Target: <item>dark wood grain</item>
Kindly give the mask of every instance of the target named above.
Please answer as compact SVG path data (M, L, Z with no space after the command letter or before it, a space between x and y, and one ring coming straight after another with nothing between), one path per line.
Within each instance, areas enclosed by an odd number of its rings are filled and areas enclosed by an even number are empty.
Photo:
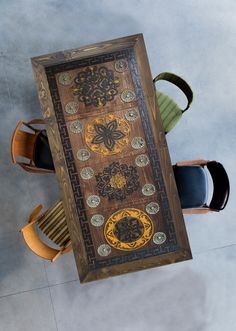
M68 225L72 241L75 258L81 282L86 282L107 277L189 259L191 259L191 254L173 173L167 145L153 88L152 79L142 34L96 44L76 49L42 56L31 59L43 115L47 125L47 130L66 215ZM144 211L146 205L151 201L158 201L161 211L155 215L149 215L153 224L153 232L165 232L168 238L164 244L156 245L151 239L142 247L134 250L126 251L113 248L108 257L101 257L96 250L102 244L107 243L104 233L104 226L96 227L92 226L90 220L94 213L102 214L107 222L111 214L121 209L132 207ZM119 82L117 86L117 97L100 107L93 105L85 106L84 102L79 102L78 97L74 94L75 78L91 66L95 70L104 67L112 71ZM114 119L118 122L118 129L122 131L128 124L129 130L124 131L128 142L125 143L117 154L104 155L90 150L92 156L86 161L79 161L76 156L78 149L82 148L91 149L86 134L89 124L93 123L98 118L108 122ZM139 179L139 188L130 193L123 199L109 199L99 194L97 176L102 176L104 169L111 166L112 162L117 162L122 165L135 168ZM135 167L135 156L145 154L149 156L150 164L144 168ZM125 104L120 96L124 89L130 89L136 93L136 100ZM124 115L127 110L135 107L139 114L139 118L134 122L124 121ZM100 195L101 204L95 209L89 207L85 200L92 194ZM132 149L130 143L135 136L143 137L146 143L145 147L139 150ZM122 73L114 71L114 64L117 59L126 59L129 68ZM150 197L143 195L141 190L144 183L153 183L156 188L155 194ZM85 166L94 168L95 176L88 180L82 180L80 172ZM84 128L83 134L74 134L70 129L70 124L76 120L80 120ZM78 102L79 109L75 114L69 114L65 111L67 103L72 101ZM61 73L70 72L72 83L64 86L59 82Z

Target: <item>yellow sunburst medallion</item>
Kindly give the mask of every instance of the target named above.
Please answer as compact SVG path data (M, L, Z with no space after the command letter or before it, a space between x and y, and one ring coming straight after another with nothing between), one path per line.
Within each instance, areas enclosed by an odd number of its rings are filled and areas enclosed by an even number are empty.
M87 125L85 131L85 141L88 146L92 151L105 156L108 155L113 155L119 153L127 146L129 142L130 126L124 118L115 116L110 114L90 120Z
M134 208L125 208L114 213L110 216L105 225L104 230L104 234L105 238L109 245L116 249L121 250L128 251L137 249L143 246L152 238L154 229L152 221L150 217L145 213L141 210Z

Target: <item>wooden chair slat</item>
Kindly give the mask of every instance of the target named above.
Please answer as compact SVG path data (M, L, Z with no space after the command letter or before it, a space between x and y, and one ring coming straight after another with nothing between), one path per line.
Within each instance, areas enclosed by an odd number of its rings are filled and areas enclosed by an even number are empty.
M53 242L57 244L58 240L62 235L65 236L68 232L68 228L64 227L60 228L60 229L54 236L49 239L53 240Z
M53 221L55 216L59 214L61 211L62 213L64 212L63 208L62 203L60 204L56 204L56 206L52 208L51 208L43 215L43 219L41 219L41 221L39 225L40 229L43 231L44 228L48 226L51 222L52 221Z
M66 227L65 218L66 217L62 216L61 219L59 219L56 225L52 227L50 227L49 231L46 233L49 238L50 236L50 239L54 240L54 239L61 230Z
M56 239L58 240L55 240L55 243L60 246L60 242L61 243L63 240L64 242L67 237L68 235L69 237L68 230L69 229L65 229L61 235L59 235L61 236Z
M43 231L47 236L50 233L60 225L61 221L65 217L63 212L62 214L58 215L56 215L52 221L48 224L46 228L43 229Z

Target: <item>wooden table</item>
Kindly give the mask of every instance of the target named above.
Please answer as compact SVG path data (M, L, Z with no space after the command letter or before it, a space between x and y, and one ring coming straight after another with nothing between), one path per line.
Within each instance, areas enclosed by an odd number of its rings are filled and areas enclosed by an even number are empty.
M166 141L155 97L151 74L146 53L143 36L140 34L76 49L32 58L32 63L38 90L43 116L45 120L50 144L73 247L74 254L81 283L184 260L191 259L191 253L186 232Z

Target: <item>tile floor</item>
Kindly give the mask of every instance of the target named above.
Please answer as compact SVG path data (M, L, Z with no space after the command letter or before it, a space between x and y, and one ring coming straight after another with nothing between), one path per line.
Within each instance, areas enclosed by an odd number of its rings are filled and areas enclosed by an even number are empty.
M236 136L235 77L236 25L235 20L236 4L234 0L184 1L159 0L103 1L22 0L14 1L1 0L0 5L0 188L0 331L102 330L143 331L149 330L168 331L174 330L189 331L234 331L236 327L235 307L236 303L236 222L234 184L236 184L235 165ZM222 162L226 167L231 183L231 195L226 211L211 215L186 217L186 224L194 260L83 285L79 283L73 255L66 255L53 264L43 261L31 253L25 246L18 231L26 223L30 210L40 201L47 207L59 197L57 182L53 175L31 175L12 165L10 157L10 141L12 132L19 119L27 120L41 116L38 100L30 63L30 57L136 33L143 31L153 75L162 71L173 71L185 77L193 88L195 99L191 109L186 114L178 125L167 137L173 163L179 160L201 158L214 159ZM177 90L163 83L162 88L174 94L179 103L184 106L185 100Z

